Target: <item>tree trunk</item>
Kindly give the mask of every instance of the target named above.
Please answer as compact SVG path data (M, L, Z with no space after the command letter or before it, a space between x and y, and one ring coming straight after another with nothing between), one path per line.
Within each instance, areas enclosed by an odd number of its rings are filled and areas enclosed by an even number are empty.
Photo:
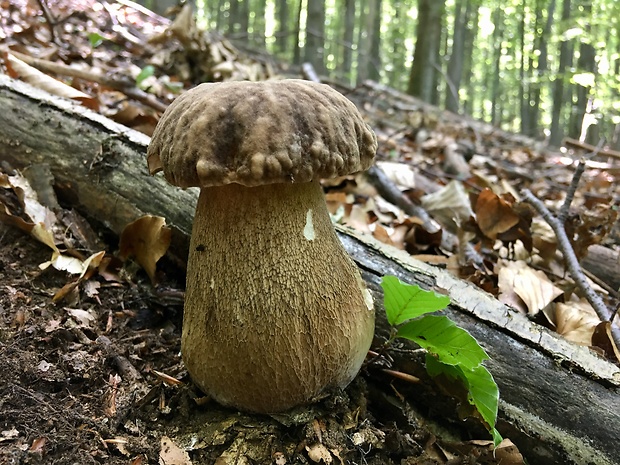
M501 70L502 44L504 29L504 13L502 8L496 8L493 13L493 20L495 27L493 34L493 66L491 82L492 82L491 93L491 125L500 126L501 121L502 109L499 104L499 99L501 92L500 72Z
M353 58L353 42L355 26L356 12L356 0L344 0L343 9L344 7L344 28L342 40L343 40L342 48L343 48L341 69L343 74L344 74L349 82L351 82L351 78Z
M427 102L431 102L437 87L439 59L439 49L441 38L442 19L445 7L445 0L418 0L418 16L416 38L416 43L407 91L411 95L416 96Z
M529 60L530 66L529 70L526 70L526 63L529 61L525 59L528 54L525 38L527 1L523 1L521 4L519 25L518 29L519 39L519 43L521 50L520 56L519 77L519 102L521 129L522 134L528 134L529 120L529 99L528 84L530 76L531 64L531 59ZM537 31L535 27L533 31Z
M454 31L452 37L452 44L448 66L447 77L448 75L448 82L446 88L446 96L445 103L446 109L455 113L459 113L459 90L464 60L465 32L468 25L468 16L467 11L471 6L471 0L465 0L465 10L463 7L464 0L459 0L455 6Z
M370 238L337 227L340 239L348 252L360 267L363 276L375 298L377 313L377 337L380 342L389 332L382 306L381 276L390 274L426 288L437 286L449 293L452 304L444 313L475 336L492 358L486 365L500 387L501 398L498 430L513 440L531 464L620 464L620 444L617 440L620 423L619 401L620 375L616 366L601 359L584 347L577 346L532 323L524 316L509 309L487 294L443 270L412 259L404 252L381 244ZM48 164L55 179L54 187L66 207L75 208L119 234L126 224L147 213L165 217L174 234L170 253L181 259L187 255L193 212L197 197L197 189L182 190L167 184L161 176L148 176L145 154L148 137L124 127L78 105L56 98L0 74L0 159L16 168L43 163ZM407 399L421 408L447 401L437 391Z
M287 0L278 0L276 3L277 30L275 43L277 52L283 56L285 56L290 51L291 31L289 27L289 5Z
M551 37L556 5L556 0L550 0L546 10L547 18L541 35L539 36L537 48L539 52L538 59L538 63L536 68L534 81L530 87L530 112L529 117L530 123L528 130L525 134L532 137L536 137L540 135L539 126L542 82L548 70L548 41Z
M464 113L471 114L474 108L473 104L475 93L475 89L473 88L472 75L473 55L474 45L478 31L479 9L480 7L479 0L469 0L472 4L472 12L468 21L469 25L466 29L464 40L464 53L465 57L463 67L461 88L466 89L466 99L463 104Z
M579 139L582 135L584 120L585 115L588 111L590 97L591 87L577 84L575 86L576 96L575 109L572 113L571 128L571 137ZM577 62L577 73L589 73L596 74L596 52L593 45L582 40L579 47L579 56ZM586 24L584 28L586 36L589 36L591 31L592 11L592 4L586 1L582 2L583 10L583 17L585 17Z
M553 85L552 92L552 120L551 124L549 144L553 146L559 147L564 136L563 126L563 109L566 105L565 86L567 79L566 73L572 62L572 48L569 40L563 40L560 46L560 53L558 69ZM571 0L563 0L562 13L561 19L563 24L568 24L571 14Z
M251 30L252 28L252 41L254 45L264 49L266 48L265 34L266 26L266 0L257 0L252 4L254 5Z
M325 69L324 58L325 36L325 0L313 0L308 2L307 10L306 31L306 41L304 47L304 61L311 63L318 74L324 73Z
M301 49L300 45L301 33L301 20L303 9L303 1L299 0L298 7L296 12L295 27L294 39L293 60L293 64L301 64Z
M372 26L372 36L370 40L370 56L368 74L369 79L379 82L381 78L382 63L381 56L381 38L382 8L382 0L376 0L376 9Z
M374 65L372 56L373 52L373 42L380 39L376 34L380 31L375 31L376 19L379 13L378 9L379 5L379 0L368 0L364 14L360 20L361 26L360 37L361 39L358 45L358 54L357 83L360 84L371 76L371 69ZM375 50L378 54L378 45Z

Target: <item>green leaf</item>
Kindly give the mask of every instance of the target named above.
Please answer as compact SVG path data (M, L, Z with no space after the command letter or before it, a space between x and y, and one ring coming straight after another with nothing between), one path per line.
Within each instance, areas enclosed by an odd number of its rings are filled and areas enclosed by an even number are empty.
M450 303L450 299L446 296L440 295L434 292L421 289L419 286L402 283L399 279L393 276L384 276L382 280L381 285L384 291L384 305L388 321L393 327L404 322L422 315L444 309Z
M140 86L143 81L154 74L155 68L151 65L146 65L141 71L136 78L136 82L137 86Z
M90 44L92 48L95 48L102 44L102 43L104 39L101 35L95 32L88 34L88 37Z
M499 398L499 390L491 374L484 366L480 365L471 370L466 370L459 366L446 365L432 355L427 355L426 362L427 373L433 377L443 374L451 378L460 380L464 385L468 391L468 400L470 404L474 406L488 426L488 429L492 436L496 448L503 439L495 427L497 418Z
M431 353L437 356L442 363L454 366L460 366L466 370L471 370L477 367L484 360L489 358L485 351L481 348L475 339L466 331L458 326L448 318L444 316L437 316L427 315L422 318L407 323L398 328L396 337L403 337L413 341Z

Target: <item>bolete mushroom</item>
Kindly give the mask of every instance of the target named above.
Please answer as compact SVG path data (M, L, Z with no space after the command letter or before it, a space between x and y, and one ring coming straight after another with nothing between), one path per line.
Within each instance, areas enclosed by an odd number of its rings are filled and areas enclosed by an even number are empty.
M332 225L319 180L364 170L372 164L376 148L376 137L352 103L329 86L300 80L206 83L186 92L171 104L158 123L148 149L148 165L151 175L162 170L168 182L182 187L197 186L201 188L193 226L188 264L181 355L194 383L218 402L241 410L263 413L280 412L311 401L329 389L347 386L358 373L374 334L374 312L372 300L356 266L341 245Z

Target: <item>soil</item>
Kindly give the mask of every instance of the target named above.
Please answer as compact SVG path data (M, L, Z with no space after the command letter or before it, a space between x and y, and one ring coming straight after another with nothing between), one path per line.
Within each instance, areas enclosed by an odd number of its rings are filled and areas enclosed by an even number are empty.
M22 232L0 223L0 436L0 464L263 464L331 463L380 464L495 463L488 441L470 442L438 440L429 418L445 413L426 411L422 417L404 398L419 389L404 381L391 380L365 369L345 392L333 393L316 404L282 416L249 415L222 408L194 388L180 360L180 332L182 317L182 273L166 278L166 288L154 289L142 270L119 281L106 281L99 276L58 303L53 302L53 295L70 281L69 276L50 267L42 271L39 266L51 258L49 249ZM483 428L478 439L485 438Z

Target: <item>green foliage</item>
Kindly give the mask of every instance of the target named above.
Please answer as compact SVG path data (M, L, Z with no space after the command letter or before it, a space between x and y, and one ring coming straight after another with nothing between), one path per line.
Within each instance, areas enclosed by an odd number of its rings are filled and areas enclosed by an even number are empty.
M430 376L435 377L442 375L459 382L467 389L469 403L474 407L487 426L496 446L502 441L501 436L495 427L499 398L499 390L491 374L481 363L489 357L470 334L446 317L427 314L445 309L450 301L448 297L424 290L418 286L405 284L393 276L385 276L381 284L384 291L384 305L388 321L394 329L392 339L399 337L411 340L427 351L426 368Z
M155 68L151 65L146 65L140 72L136 78L136 84L139 88L143 82L144 81L149 77L150 77L154 74L155 70Z
M93 32L88 35L88 37L90 44L92 48L95 48L102 44L104 39L99 33Z

